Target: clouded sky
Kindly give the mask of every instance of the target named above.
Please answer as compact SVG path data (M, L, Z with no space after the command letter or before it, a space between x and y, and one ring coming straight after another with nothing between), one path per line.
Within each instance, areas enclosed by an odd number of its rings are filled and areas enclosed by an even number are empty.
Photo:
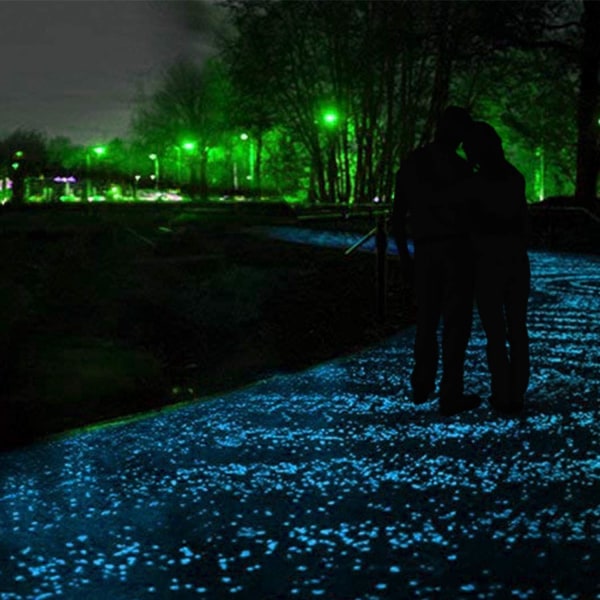
M66 135L76 143L96 143L126 135L137 90L142 85L150 92L163 70L179 56L192 56L200 59L208 52L208 37L200 30L209 28L209 8L203 0L0 0L0 137L20 128L41 130L51 136Z

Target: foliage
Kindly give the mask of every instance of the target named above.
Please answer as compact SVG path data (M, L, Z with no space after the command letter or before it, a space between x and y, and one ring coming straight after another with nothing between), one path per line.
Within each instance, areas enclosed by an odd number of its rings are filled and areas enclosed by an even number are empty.
M201 62L181 58L167 69L156 90L139 98L132 119L132 141L112 140L104 156L90 159L89 148L75 146L66 138L45 139L39 132L17 131L0 143L0 163L4 174L17 177L16 197L23 193L27 177L63 172L105 183L117 181L130 186L138 179L149 186L152 173L159 168L162 185L181 185L195 195L206 197L209 191L260 196L266 191L284 195L301 190L308 201L337 203L370 202L376 196L389 202L398 163L410 150L432 139L439 113L450 103L469 107L475 118L488 120L501 132L509 157L526 176L530 200L552 195L594 196L600 162L600 136L597 74L600 56L600 7L590 0L551 0L503 2L425 0L421 2L299 0L222 0L231 28L221 41L219 56ZM18 173L12 168L17 150L21 152ZM196 31L200 22L194 19L190 26Z
M544 192L565 193L572 189L577 132L574 119L577 103L579 8L573 1L508 2L320 2L315 0L283 3L264 0L248 3L234 0L227 2L238 35L227 44L223 55L242 103L248 126L264 132L273 122L304 147L310 169L310 197L326 201L367 201L376 195L389 197L393 175L400 158L410 149L431 139L438 116L448 103L459 103L473 109L476 118L490 119L503 134L515 161L521 165L531 183L531 196ZM323 120L324 110L336 110L339 120L328 126Z
M573 194L575 179L576 130L574 116L576 108L576 89L573 69L557 58L548 61L549 50L509 48L498 54L491 65L475 75L468 73L454 83L458 89L465 86L465 79L470 79L470 97L468 102L476 118L488 121L494 125L502 137L507 156L525 175L529 200L533 201L549 195ZM541 62L547 65L543 73L538 69Z
M46 139L44 135L38 131L18 129L1 141L0 142L0 159L3 170L5 174L11 173L17 169L29 175L37 175L43 172L47 164L48 155L47 157Z
M198 187L203 194L207 191L208 183L206 170L208 159L208 150L219 144L225 127L225 118L227 113L228 85L220 64L215 61L207 61L202 67L190 60L181 59L168 69L160 86L150 97L141 102L134 116L133 123L134 135L139 143L150 151L166 155L167 151L175 147L180 147L184 140L192 140L197 146L197 164L189 163L190 184L194 187Z

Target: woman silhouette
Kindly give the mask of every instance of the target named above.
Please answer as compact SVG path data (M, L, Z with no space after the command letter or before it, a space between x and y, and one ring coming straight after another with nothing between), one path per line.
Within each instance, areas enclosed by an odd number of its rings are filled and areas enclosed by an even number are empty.
M487 357L491 380L491 406L502 413L515 414L522 410L529 377L529 345L526 321L530 282L530 271L527 249L528 220L524 177L505 157L500 137L492 126L483 122L474 122L467 133L463 146L468 159L476 173L465 183L464 196L468 200L475 260L475 292L478 309L487 340Z

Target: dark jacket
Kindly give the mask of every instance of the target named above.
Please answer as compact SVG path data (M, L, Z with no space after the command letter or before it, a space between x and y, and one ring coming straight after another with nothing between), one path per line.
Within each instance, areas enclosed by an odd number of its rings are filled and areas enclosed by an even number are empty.
M405 239L409 229L415 242L465 235L468 229L464 208L453 202L446 202L447 190L471 175L471 170L466 161L460 157L450 148L438 142L434 142L424 147L416 150L403 161L397 173L391 224L393 234L397 240Z
M513 253L526 251L529 230L527 205L525 193L525 178L510 162L505 161L492 171L482 170L461 184L460 200L466 198L472 218L471 226L472 236L476 252Z

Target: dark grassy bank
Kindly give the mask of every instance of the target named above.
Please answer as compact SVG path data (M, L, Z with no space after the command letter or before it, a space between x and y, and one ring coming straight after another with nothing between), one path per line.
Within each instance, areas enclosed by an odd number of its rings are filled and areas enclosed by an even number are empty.
M348 353L389 336L415 320L411 291L400 286L394 261L389 261L388 315L384 324L375 318L375 279L374 256L358 253L346 258L342 251L308 247L266 239L253 233L252 225L298 224L294 215L282 206L265 206L249 212L236 208L108 207L42 207L21 211L3 211L0 218L0 446L9 447L70 429L154 409L238 387L277 372L294 370ZM599 224L579 212L532 211L532 247L545 249L587 252L599 252ZM342 218L310 223L310 227L352 230L363 234L373 225L372 217L359 220Z
M357 349L385 337L412 320L414 311L410 294L394 285L389 319L383 325L375 319L374 257L357 254L347 258L338 250L317 249L265 239L251 233L251 224L289 222L289 216L242 215L149 211L40 211L3 214L0 241L1 259L0 270L2 405L0 428L3 446L10 446L78 427L157 408L176 402L235 388L276 372L301 368Z

